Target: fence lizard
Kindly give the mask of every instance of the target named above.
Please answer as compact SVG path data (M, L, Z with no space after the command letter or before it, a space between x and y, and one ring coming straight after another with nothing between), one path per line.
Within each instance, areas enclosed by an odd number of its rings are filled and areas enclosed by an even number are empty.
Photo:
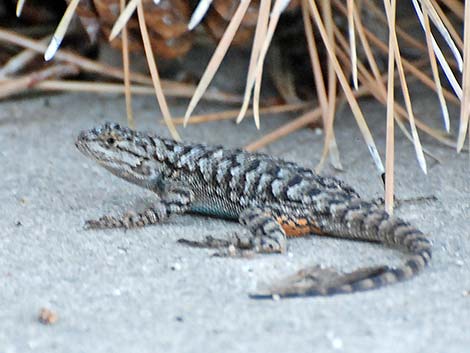
M409 256L401 266L395 268L386 266L361 268L350 273L342 274L330 269L315 267L302 270L285 281L254 294L256 298L270 297L275 294L283 297L298 296L331 295L373 289L413 277L431 261L431 243L424 234L408 223L396 217L390 216L377 203L363 201L351 187L332 177L323 177L294 163L288 162L258 153L250 153L242 150L199 144L182 143L150 134L134 131L116 124L107 123L102 126L79 133L76 145L80 151L120 178L155 192L158 196L152 207L139 213L129 213L120 217L106 216L86 222L89 228L138 227L158 223L175 214L190 212L233 220L237 220L249 230L248 235L236 235L230 240L209 238L197 244L204 246L230 248L238 254L249 251L259 253L284 253L286 249L286 236L296 237L311 234L328 235L348 239L377 242L404 250Z

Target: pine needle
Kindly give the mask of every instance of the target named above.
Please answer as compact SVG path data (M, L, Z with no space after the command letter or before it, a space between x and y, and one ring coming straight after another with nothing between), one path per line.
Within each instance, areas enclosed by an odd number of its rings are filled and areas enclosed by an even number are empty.
M185 116L185 125L200 99L206 90L220 65L237 31L250 4L251 0L242 0L225 31L219 43L206 68L186 111Z
M455 15L462 20L464 20L464 5L462 0L439 0L444 3L446 7L448 7L454 14Z
M420 81L428 87L435 91L436 89L435 82L421 70L414 65L406 59L402 58L402 62L404 69L408 71ZM388 47L370 31L364 28L364 31L368 40L378 49L384 53L388 54ZM459 105L459 101L453 94L446 90L443 90L444 96L450 101Z
M347 0L347 10L348 27L349 39L351 51L350 60L351 60L352 72L353 83L356 90L358 89L357 66L357 55L356 44L355 33L354 18L353 14L355 5L354 4L354 0Z
M446 14L435 0L431 0L432 7L435 9L438 16L442 21L452 37L452 38L458 47L459 49L463 51L463 41L458 32Z
M78 74L78 69L76 66L69 64L53 64L53 65L44 69L32 72L26 75L2 81L0 81L0 99L5 98L20 93L37 85L42 81L52 77L59 77Z
M326 114L324 119L327 127L322 155L319 164L314 168L319 173L328 155L334 167L340 170L343 170L340 160L334 133L334 123L336 108L337 86L337 81L334 67L329 60L327 63L328 89L327 97L328 105L326 110ZM333 17L331 5L329 0L322 0L322 8L325 21L325 26L331 50L334 52L336 51L336 45L335 41L334 30L336 27Z
M325 142L324 142L322 155L319 163L316 168L320 170L327 156L330 155L333 166L338 169L341 169L341 164L338 150L336 146L336 141L333 126L333 121L328 120L329 114L328 97L326 92L321 65L317 48L313 32L312 22L308 13L308 0L302 0L302 11L304 26L308 47L310 59L312 66L312 70L315 83L316 91L322 113L323 127L325 131Z
M19 0L17 1L16 12L16 16L19 17L21 16L21 13L24 6L26 0Z
M330 59L347 99L360 130L363 136L376 167L381 175L384 171L384 167L372 136L366 122L357 102L349 86L347 78L342 70L334 52L331 47L327 35L326 30L322 22L315 2L309 0L309 7L316 24L319 29L322 40L327 50Z
M394 111L395 101L394 97L395 59L398 54L395 52L394 31L393 27L395 23L396 0L391 0L391 19L389 16L389 39L388 72L387 100L386 131L386 159L385 182L385 211L391 215L393 214L394 194L394 119L395 113Z
M31 49L25 49L13 56L0 68L0 78L5 78L3 77L11 76L21 70L37 56L38 52ZM51 36L47 36L39 41L45 45L49 40Z
M200 0L193 13L188 24L188 30L192 31L195 27L199 24L206 14L213 0Z
M130 0L129 2L123 11L122 11L112 27L111 32L109 36L109 41L111 41L121 32L122 28L126 25L130 18L134 13L137 7L141 2L143 0Z
M181 139L172 121L172 119L161 84L157 66L153 53L147 28L145 18L142 2L138 2L137 7L137 11L139 26L144 46L144 50L146 55L147 62L151 75L154 88L158 103L160 107L163 117L172 136L174 140L180 141Z
M308 112L268 134L267 134L260 139L249 144L244 147L247 151L254 151L266 146L267 145L304 127L310 124L318 122L321 118L321 108L316 109Z
M403 95L405 102L405 106L407 110L411 130L416 154L419 164L424 173L427 174L427 168L421 144L414 120L415 120L408 88L404 71L397 37L395 31L395 22L396 0L391 0L391 5L388 0L384 0L385 8L389 22L389 30L393 36L389 38L393 40L394 52L396 63Z
M232 120L238 116L239 110L235 109L236 110L227 110L220 112L192 116L188 124L198 124L202 123L218 121L223 120ZM260 109L260 114L277 114L295 111L305 109L312 106L310 103L301 102L303 103L294 103L290 104L276 105L265 107ZM174 118L173 121L176 125L184 124L184 117L179 118ZM253 114L253 110L247 110L246 114L249 116Z
M420 0L424 8L426 8L427 13L445 41L453 54L456 61L458 65L459 71L462 71L463 62L462 57L458 49L449 32L429 0ZM423 19L420 19L421 24Z
M265 58L274 34L280 15L285 9L289 2L288 0L277 0L274 5L270 15L270 18L264 39L264 42L262 43L258 58L254 75L251 79L251 81L247 83L246 89L251 92L253 85L255 86L254 90L253 105L255 126L259 129L260 125L259 118L259 98L261 86L261 81L264 63Z
M251 52L249 65L247 78L246 83L244 96L243 103L238 115L236 122L239 123L242 121L247 111L250 101L256 69L256 66L261 48L266 36L268 22L269 16L269 12L271 5L271 0L261 0L259 10L254 38Z
M44 60L48 61L52 59L57 51L64 37L68 27L71 21L80 0L71 0L61 20L58 25L49 45L46 50L44 56Z
M127 26L125 24L122 30L122 55L124 75L125 95L126 113L129 127L135 129L135 123L132 110L132 98L130 76L130 66L128 40ZM124 10L126 2L126 0L120 0L120 4L121 14Z
M457 142L457 152L460 152L462 150L465 140L469 123L470 111L470 5L467 1L465 4L464 31L464 54L463 87L463 92L461 104L459 132Z
M447 106L443 92L441 83L437 64L436 59L434 52L432 48L431 29L428 16L427 11L425 7L423 7L423 17L424 31L426 36L426 40L428 49L428 54L434 80L436 86L436 90L442 113L444 125L446 132L450 132L450 121L449 114ZM417 0L413 0L413 5L415 6L415 10L418 7Z
M54 57L58 60L65 61L76 65L85 71L96 73L123 80L124 74L121 69L86 58L71 51L60 49ZM34 40L11 31L0 28L0 41L4 41L42 53L46 49L46 45L37 40ZM147 84L151 84L151 80L145 75L137 73L131 73L131 77L132 81Z

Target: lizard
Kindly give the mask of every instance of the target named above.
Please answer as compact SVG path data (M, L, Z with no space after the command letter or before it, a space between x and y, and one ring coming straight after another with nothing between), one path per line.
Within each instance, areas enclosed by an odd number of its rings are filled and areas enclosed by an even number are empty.
M228 254L235 256L245 252L260 253L285 253L287 248L287 237L295 237L313 234L380 243L386 246L403 250L409 256L399 267L377 266L363 268L347 273L315 266L300 271L277 284L253 294L253 298L312 296L324 296L370 290L411 278L427 266L431 261L432 243L427 236L404 220L390 215L376 202L365 202L352 187L333 177L321 176L295 163L282 160L260 153L252 153L239 149L229 149L222 146L179 142L150 133L135 131L115 123L106 123L100 126L81 132L75 142L78 150L118 177L154 192L157 196L151 207L141 212L132 212L117 216L106 216L86 222L86 228L133 228L159 223L174 215L186 213L194 213L237 221L247 229L246 235L235 234L227 240L208 237L202 242L187 242L199 246L220 247Z

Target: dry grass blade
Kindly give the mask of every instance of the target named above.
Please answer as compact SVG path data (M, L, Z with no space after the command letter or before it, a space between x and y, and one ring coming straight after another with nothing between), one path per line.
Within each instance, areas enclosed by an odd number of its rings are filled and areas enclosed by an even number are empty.
M447 7L457 16L462 20L464 19L464 8L463 1L461 0L441 0L445 5Z
M250 102L251 94L253 88L254 78L256 70L256 66L260 51L264 40L266 36L268 22L269 16L269 10L271 6L271 0L261 0L259 10L256 28L252 47L249 66L245 89L244 97L242 106L239 112L236 122L239 123L242 121L247 111Z
M395 58L397 54L395 51L395 44L393 40L394 32L390 27L389 34L389 44L388 67L387 107L386 124L386 159L385 182L385 210L391 215L393 214L394 192L394 119L395 113L394 108L395 104L394 93L394 84ZM395 8L396 4L395 0L392 0L392 11L393 23L389 23L391 28L395 22Z
M427 173L427 168L421 144L414 120L415 120L408 88L404 71L397 37L395 31L395 22L396 0L391 0L391 4L388 0L384 0L387 15L389 22L389 30L393 36L389 38L393 40L394 52L395 58L405 104L407 111L415 149L419 165L425 174Z
M50 43L45 52L44 57L45 60L48 61L52 59L57 51L63 39L77 7L80 0L71 0L52 38Z
M281 14L285 9L289 1L283 0L276 0L276 1L271 12L267 30L264 39L259 55L258 60L256 67L254 87L253 98L253 107L255 125L259 130L260 124L259 105L261 88L262 76L264 65L264 61L271 42L276 28Z
M264 136L260 139L249 144L244 147L248 151L254 151L259 149L273 142L298 130L310 124L320 121L321 117L321 108L316 109L308 112L268 134Z
M402 121L406 115L400 116L400 113L405 114L405 110L392 100L393 96L389 98L390 91L394 86L394 64L392 68L389 67L387 75L382 77L368 40L366 36L365 30L360 21L356 19L357 29L360 39L373 74L373 78L366 79L367 83L364 88L371 87L367 90L374 95L375 93L377 101L385 103L387 110L387 124L393 126L392 122L389 119L389 115L392 111L395 120L401 130L404 134L406 138L412 142L413 140L412 136L409 134ZM393 190L390 194L390 185L386 191L386 195L388 210L392 212L393 202ZM385 177L388 181L392 180L391 184L393 187L393 172L390 172L390 167L388 167L389 174L391 175ZM439 161L432 153L423 148L423 151L434 160ZM387 79L389 87L387 90L383 82L385 77ZM390 150L394 147L388 142L386 148ZM357 9L356 9L353 15L358 16ZM391 101L394 107L390 108L390 101ZM394 157L390 156L387 160L394 159ZM387 135L390 130L387 127ZM390 59L390 50L388 50L389 56ZM389 136L388 141L392 141ZM394 136L393 135L390 131L390 136ZM398 108L399 112L395 112Z
M222 37L209 63L206 68L186 111L185 116L185 124L186 124L191 114L209 85L225 55L247 10L251 0L245 0L240 2L238 7Z
M339 80L360 130L363 136L373 160L380 174L384 173L384 167L372 136L363 115L355 98L349 86L348 81L340 66L335 54L330 45L325 28L320 17L317 7L314 1L309 1L309 7L314 20L318 27L324 44L327 50L330 60L333 65Z
M356 23L356 28L363 48L374 78L375 79L375 83L371 79L369 84L372 86L377 85L378 89L382 89L384 96L386 96L386 91L384 86L382 82L380 70L378 66L371 48L369 42L366 37L364 27L361 22L359 16L359 12L358 14L357 8L354 8L354 19ZM339 38L339 33L337 33L337 34Z
M431 0L432 7L436 10L437 14L437 15L442 21L452 37L459 49L463 51L463 41L458 32L446 14L435 0Z
M0 69L0 78L4 78L11 75L16 73L22 69L38 55L37 51L30 49L25 49L16 55L10 58ZM46 44L49 40L50 36L48 36L40 40L41 43Z
M197 124L216 121L225 120L231 120L237 117L240 110L236 109L234 110L228 110L220 112L199 115L197 116L192 116L188 124ZM302 102L303 103L297 103L278 105L271 106L259 109L261 114L277 114L295 111L305 109L312 106L311 104ZM173 121L176 125L184 124L184 117L180 117L178 118L174 118ZM249 115L253 114L253 110L247 110L246 114Z
M140 1L137 6L137 10L139 26L140 29L147 61L151 75L156 95L163 117L172 136L175 140L180 141L180 137L172 121L172 118L166 101L160 81L157 65L154 57L146 24L144 12L143 7Z
M353 12L354 14L354 0L347 0L347 5L348 15L347 13L348 25L349 41L350 43L351 53L350 57L352 69L352 75L354 87L357 91L358 87L357 68L357 56L356 43L355 34L354 17Z
M132 110L132 96L131 91L130 72L130 68L128 40L127 26L125 24L122 30L122 55L124 75L125 95L126 112L128 124L131 128L135 128L135 123ZM125 0L120 0L121 13L124 11L126 2Z
M305 33L307 40L308 48L317 95L320 105L322 111L323 127L326 132L324 137L329 136L325 139L321 161L317 167L319 170L326 159L329 152L331 157L333 165L337 168L341 167L339 151L333 147L336 146L336 141L334 133L332 121L327 120L329 115L328 112L328 99L323 78L323 74L321 66L318 52L313 32L313 26L308 11L308 0L302 0L302 11ZM327 144L327 140L331 140L331 144Z
M423 12L424 32L425 32L428 49L428 54L430 62L439 102L441 107L445 129L448 133L450 130L450 121L449 114L445 98L443 94L442 87L439 75L438 67L434 53L432 49L431 29L427 12L425 8L423 8ZM416 10L418 6L417 0L413 0L413 4Z
M403 44L417 49L424 53L427 51L426 46L420 41L416 39L410 34L405 30L400 27L401 26L396 25L396 32L402 41L403 39ZM372 0L363 0L368 11L372 12L375 17L382 23L386 26L388 26L388 21L382 10L377 7L378 1ZM333 0L338 7L343 6L337 0ZM342 12L346 13L346 10L342 11Z
M125 85L114 83L98 82L82 81L64 80L60 81L48 80L40 83L33 88L46 91L58 91L81 92L98 93L121 94L125 94ZM194 89L184 88L180 88L175 85L163 85L163 91L166 96L181 98L191 98L194 92ZM132 94L143 95L154 95L155 93L153 86L139 85L133 85L130 87ZM214 97L209 97L214 100L224 102L223 96L216 92ZM240 99L236 101L238 103L242 100Z
M78 69L75 65L67 64L56 64L52 66L41 70L39 70L31 73L27 75L4 81L0 81L0 98L5 98L16 94L21 93L33 87L38 84L42 81L52 77L60 77L70 75L74 75L78 74Z
M312 24L308 12L308 5L307 0L302 0L302 10L305 33L307 40L308 47L310 59L312 66L312 70L316 88L317 95L322 112L325 127L326 127L325 120L327 116L328 106L328 99L323 78L323 74L316 43L314 36Z
M320 161L316 167L316 171L320 172L328 155L334 167L340 170L343 169L340 161L339 154L334 134L334 122L336 109L337 83L335 68L329 60L327 63L328 89L327 97L328 105L326 110L326 114L324 118L324 126L327 126L322 155ZM332 52L336 52L336 47L334 31L337 27L334 20L331 4L329 0L321 0L322 7L326 31L329 42L328 42Z
M459 132L457 142L457 151L459 152L462 150L465 140L469 123L470 111L470 4L466 0L465 6L464 29L464 54L463 87L463 91L460 114L460 119Z
M188 30L193 30L201 21L204 17L208 10L212 2L212 0L200 0L193 13L188 24Z
M436 89L435 82L416 66L410 62L403 58L401 59L402 63L405 69L409 72L425 85L435 91ZM364 28L364 31L367 38L375 47L384 53L388 54L388 48L386 44L385 44L372 33L368 30ZM444 97L455 104L459 104L459 100L450 92L446 90L443 90Z
M95 73L117 79L124 80L124 73L121 69L89 59L67 50L60 49L54 57L58 60L65 61L80 67L83 71ZM30 49L40 53L44 52L46 45L37 40L34 40L10 31L0 28L0 41L8 42L21 47ZM161 80L162 85L169 95L176 97L192 97L195 91L195 86L191 84L167 80ZM219 101L227 103L239 103L243 100L239 95L213 90L208 90L202 98L208 100ZM130 77L132 82L147 85L153 85L152 80L145 75L134 72L130 72Z
M109 37L109 41L111 41L119 34L122 29L127 23L128 21L135 11L137 7L141 2L143 0L130 0L126 7L125 8L120 14L113 26Z
M388 75L386 74L381 77L378 71L375 80L361 63L359 63L359 78L363 85L359 87L359 89L354 92L355 96L358 97L368 94L372 95L378 101L387 106L387 91L383 82L388 81ZM395 120L401 130L407 139L411 142L413 142L413 138L406 129L404 122L408 121L406 110L397 103L394 103L395 116ZM447 138L439 131L433 129L427 126L416 119L416 123L417 127L437 140L447 146L455 146L455 144ZM344 63L348 66L348 54L346 54L349 49L346 40L337 27L335 33L341 46L343 47L346 52L344 53L339 49L337 50L337 54ZM359 35L362 42L364 39L364 34L363 27L356 21ZM370 64L374 71L376 71L373 67L375 63L371 52L366 51ZM424 153L435 160L440 163L439 159L429 151L423 148ZM368 47L367 41L363 41L366 49Z
M452 38L452 37L444 24L438 14L429 0L420 0L424 8L426 8L427 12L434 24L449 47L454 56L455 59L458 65L459 70L462 71L463 61L460 52ZM420 21L421 23L421 18Z
M387 93L383 82L388 81L388 77L387 73L380 77L379 78L379 84L370 75L362 64L358 65L359 71L359 79L362 84L353 94L358 98L365 95L371 95L378 101L387 106ZM395 116L395 121L407 139L413 143L413 139L403 123L408 121L406 110L397 103L394 104ZM422 123L417 118L416 121L417 127L437 140L447 146L456 146L452 141L445 137L438 131L430 128ZM341 60L348 64L348 55L340 50L336 51ZM424 153L439 163L442 161L429 151L423 148ZM340 34L338 30L338 39L341 39L340 43L347 49L346 41ZM345 101L344 97L341 101Z
M462 94L462 90L453 73L445 57L435 39L433 35L429 31L428 34L431 38L432 46L441 66L457 96L461 98ZM420 22L422 27L425 28L424 20L422 11L420 10L419 6L415 6L416 13ZM461 68L461 64L459 64L459 68Z
M102 74L103 75L119 79L123 79L124 75L122 70L84 57L67 50L59 50L54 57L59 60L68 62L76 65L85 71ZM23 47L31 49L40 53L44 52L46 48L46 45L37 40L34 40L11 31L0 28L0 41L4 41ZM147 76L137 73L132 73L131 77L134 82L139 82L145 84L151 84L151 80Z
M19 0L17 1L16 12L16 16L19 17L21 16L21 13L24 6L26 0Z

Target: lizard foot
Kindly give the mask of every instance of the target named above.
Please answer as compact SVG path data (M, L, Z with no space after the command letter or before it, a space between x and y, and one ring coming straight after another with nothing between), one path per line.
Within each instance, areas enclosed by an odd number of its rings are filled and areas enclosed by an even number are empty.
M252 257L256 253L253 247L249 238L241 236L238 234L233 234L230 240L224 239L216 238L212 236L206 236L204 240L200 241L197 241L185 239L180 239L177 241L178 243L192 247L200 248L217 249L219 250L212 256L221 257Z
M119 228L123 227L123 222L115 217L111 216L103 216L98 219L87 220L85 223L84 228L88 230L91 229L100 229L115 228Z

